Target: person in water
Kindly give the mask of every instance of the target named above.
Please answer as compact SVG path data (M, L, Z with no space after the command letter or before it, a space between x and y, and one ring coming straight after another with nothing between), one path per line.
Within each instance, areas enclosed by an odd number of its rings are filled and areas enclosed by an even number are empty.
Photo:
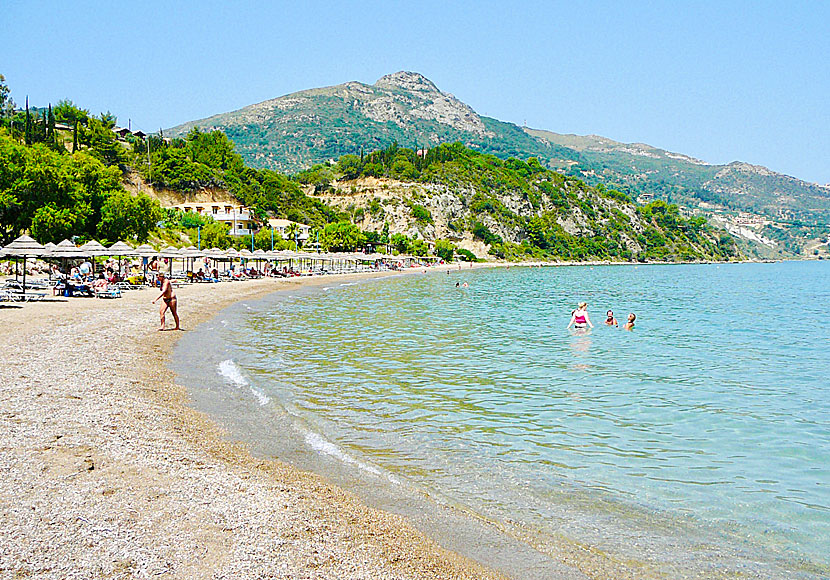
M158 278L161 289L161 295L152 301L154 305L159 299L163 299L163 304L160 309L160 331L165 331L165 315L168 307L173 316L176 324L174 330L180 330L180 324L177 312L177 299L173 291L171 282L166 278L164 274L160 272Z
M624 330L628 330L630 331L634 329L635 324L636 316L633 312L628 315L628 319L626 323L624 324L623 328Z
M581 302L576 310L572 314L571 319L568 325L568 330L572 325L577 329L593 328L593 324L591 322L587 310L587 303Z
M614 316L613 311L608 309L607 313L607 317L605 323L608 326L618 326L618 322Z

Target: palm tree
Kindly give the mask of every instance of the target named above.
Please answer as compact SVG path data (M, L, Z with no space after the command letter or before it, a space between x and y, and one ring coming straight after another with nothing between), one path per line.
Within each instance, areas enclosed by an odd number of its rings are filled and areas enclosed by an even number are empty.
M286 226L285 231L285 237L290 240L293 239L295 242L295 250L298 250L297 240L300 230L299 224L295 222L291 222Z

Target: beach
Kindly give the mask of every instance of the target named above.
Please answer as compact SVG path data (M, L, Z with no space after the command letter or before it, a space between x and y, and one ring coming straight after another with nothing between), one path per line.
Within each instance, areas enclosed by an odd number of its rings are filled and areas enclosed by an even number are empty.
M158 332L157 290L130 291L118 300L62 299L0 308L0 342L4 363L0 402L0 521L4 534L0 555L0 577L77 578L499 578L503 576L442 548L408 524L403 518L370 508L322 478L277 461L255 458L201 413L189 408L186 390L177 384L166 363L179 332ZM176 289L183 330L188 331L231 303L300 285L324 283L315 277L280 281L269 279L236 283L187 285ZM383 273L342 276L351 279Z

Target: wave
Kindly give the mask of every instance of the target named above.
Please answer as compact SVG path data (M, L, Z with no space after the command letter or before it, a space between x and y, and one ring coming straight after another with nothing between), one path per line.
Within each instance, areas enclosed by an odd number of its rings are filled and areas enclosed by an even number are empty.
M222 376L237 388L248 387L261 406L265 406L270 402L270 398L263 392L250 384L240 368L232 359L227 359L219 363L217 367L218 374Z
M383 472L379 469L375 467L360 461L349 455L336 445L315 432L305 431L305 442L313 449L319 453L332 457L342 462L356 467L371 474L386 478L394 484L400 484L400 481L395 476Z

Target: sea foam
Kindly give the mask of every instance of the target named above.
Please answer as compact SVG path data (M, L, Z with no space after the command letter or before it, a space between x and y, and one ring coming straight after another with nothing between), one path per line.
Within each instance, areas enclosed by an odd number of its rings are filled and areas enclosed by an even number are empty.
M218 373L222 376L230 383L239 388L248 387L261 406L267 405L270 401L269 397L259 389L251 385L237 364L231 359L227 359L219 363L217 369Z
M371 474L386 478L393 483L400 484L400 481L392 475L384 473L375 467L360 461L349 455L333 443L327 440L320 435L310 431L305 431L305 440L308 445L317 452L334 458L342 462L356 467Z

